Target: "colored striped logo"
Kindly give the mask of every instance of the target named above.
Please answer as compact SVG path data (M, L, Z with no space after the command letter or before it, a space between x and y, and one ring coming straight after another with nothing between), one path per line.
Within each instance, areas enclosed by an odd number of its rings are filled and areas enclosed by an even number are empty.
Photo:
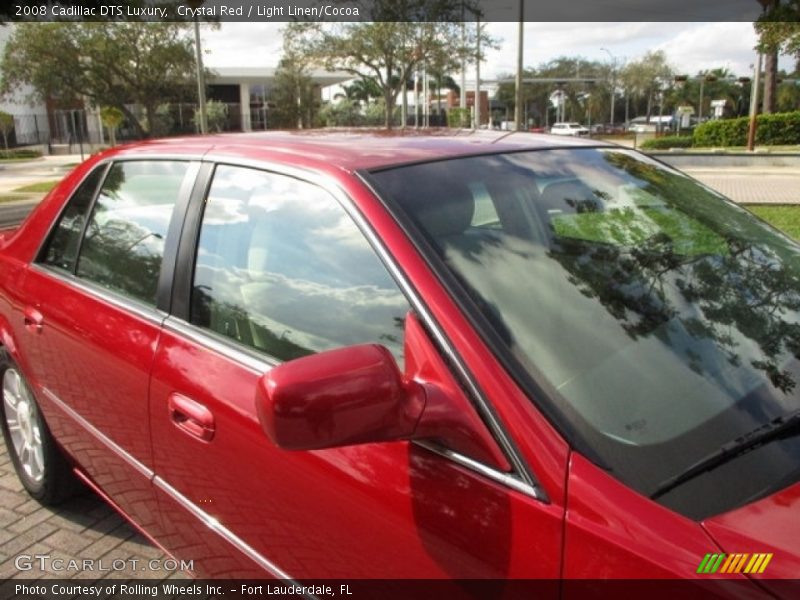
M705 555L697 569L696 573L701 574L712 574L716 573L727 574L745 573L748 574L762 574L773 557L773 553L756 553L750 554L746 553L724 554L710 553Z

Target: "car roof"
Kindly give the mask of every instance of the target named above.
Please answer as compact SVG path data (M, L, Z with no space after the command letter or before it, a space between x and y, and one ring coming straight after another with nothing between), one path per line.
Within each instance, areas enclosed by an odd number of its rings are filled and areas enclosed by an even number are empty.
M389 131L383 130L328 130L279 131L170 138L148 141L119 148L119 155L133 155L143 158L150 154L232 154L244 157L261 158L265 152L287 158L290 163L293 157L304 164L317 163L350 171L375 169L383 167L461 156L531 150L574 147L610 146L602 142L529 133L487 130L475 131L454 129Z

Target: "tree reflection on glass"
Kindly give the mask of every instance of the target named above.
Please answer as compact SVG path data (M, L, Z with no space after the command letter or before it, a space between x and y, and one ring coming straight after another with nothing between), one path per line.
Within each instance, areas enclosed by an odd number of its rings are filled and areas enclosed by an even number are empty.
M668 227L637 245L622 245L619 239L609 238L603 244L599 236L563 226L548 254L568 271L571 281L584 295L598 300L633 339L653 335L667 339L679 326L695 340L712 340L725 354L730 364L738 368L742 362L741 348L746 339L756 343L759 354L749 353L747 360L753 368L763 371L774 386L786 394L796 387L795 376L783 366L790 357L800 358L800 325L797 320L800 298L797 251L790 243L744 215L740 209L729 205L721 215L719 201L707 202L712 194L685 177L634 159L627 154L608 152L603 155L609 163L639 180L642 191L665 202L664 206L636 209L661 217L661 223L677 220L679 215L690 224L671 236ZM702 356L695 349L686 348L689 367L699 373L704 371ZM737 233L722 239L711 227L722 218L727 230ZM633 215L631 209L617 209L606 213L621 223L625 211Z

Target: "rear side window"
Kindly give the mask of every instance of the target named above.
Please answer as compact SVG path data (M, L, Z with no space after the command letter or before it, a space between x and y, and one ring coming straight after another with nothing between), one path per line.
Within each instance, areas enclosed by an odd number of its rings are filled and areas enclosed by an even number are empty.
M284 361L324 350L362 343L384 344L398 360L402 358L402 325L409 306L394 281L363 235L337 201L320 187L289 177L246 168L220 165L216 170L205 208L200 235L192 296L191 322Z
M109 171L94 205L81 248L77 266L77 275L132 298L154 305L168 227L189 163L166 161L128 161L114 164Z
M107 166L103 165L96 168L84 180L70 199L51 238L43 257L42 263L72 272L75 266L81 235L90 206Z

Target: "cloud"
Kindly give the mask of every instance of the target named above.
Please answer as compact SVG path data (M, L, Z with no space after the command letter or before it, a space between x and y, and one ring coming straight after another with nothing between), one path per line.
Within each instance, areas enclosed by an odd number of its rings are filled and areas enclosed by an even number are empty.
M282 55L282 36L281 31L286 23L237 23L229 22L221 24L220 28L216 30L205 28L202 33L202 40L204 51L204 62L209 68L220 67L276 67Z
M660 43L657 48L665 51L671 63L685 73L692 75L704 70L724 67L738 75L750 75L756 58L754 47L758 41L751 23L720 22L700 24L696 23L684 24L685 29L673 37Z
M606 48L620 64L640 58L647 50L662 49L667 53L669 63L680 73L694 74L703 69L727 68L737 75L751 75L756 37L750 22L683 23L643 22L603 23L552 22L544 23L526 22L524 30L524 63L526 67L534 67L561 56L579 56L592 60L607 62L612 58L600 48ZM282 23L223 23L218 30L207 29L202 33L208 67L238 66L275 67L282 53ZM514 73L516 69L517 24L512 22L486 23L487 31L500 42L500 48L486 52L486 61L481 64L482 79L490 79ZM792 69L791 61L788 57L781 60L781 67ZM474 69L469 69L467 77L474 81Z

